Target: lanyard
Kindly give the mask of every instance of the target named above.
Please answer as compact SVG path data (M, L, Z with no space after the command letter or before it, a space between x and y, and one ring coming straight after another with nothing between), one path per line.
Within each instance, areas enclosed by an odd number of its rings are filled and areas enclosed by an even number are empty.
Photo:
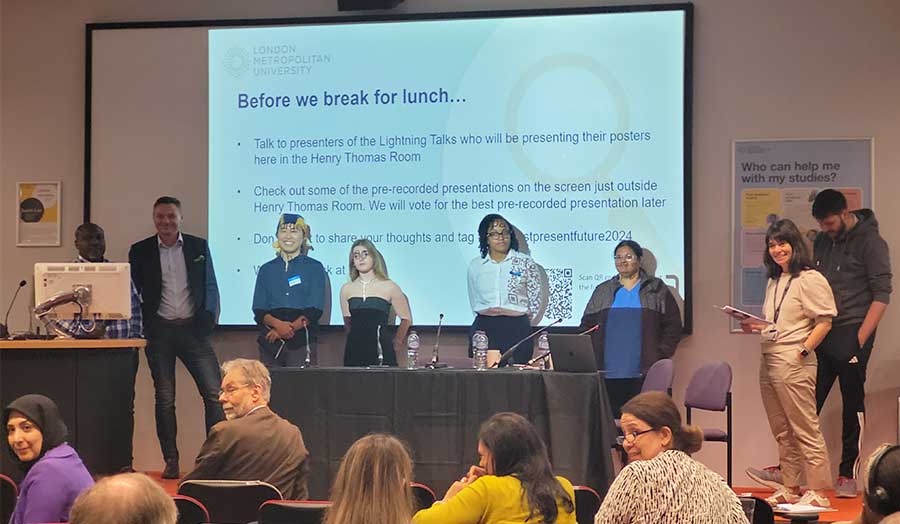
M774 311L773 323L777 323L782 305L791 285L792 281L797 277L793 274L788 281L784 290L782 297ZM776 282L773 298L777 298L777 294L780 277Z

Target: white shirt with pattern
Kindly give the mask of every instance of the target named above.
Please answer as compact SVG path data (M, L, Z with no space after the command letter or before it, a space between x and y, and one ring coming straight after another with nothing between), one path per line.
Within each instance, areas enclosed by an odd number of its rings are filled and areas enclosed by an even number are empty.
M541 276L537 265L529 255L510 249L504 261L496 262L489 256L475 258L470 264L468 270L468 291L471 308L476 313L489 316L518 316L527 315L532 321L541 309Z
M651 460L637 461L626 466L615 479L595 517L594 524L748 524L740 500L720 476L681 451L669 450L659 454Z

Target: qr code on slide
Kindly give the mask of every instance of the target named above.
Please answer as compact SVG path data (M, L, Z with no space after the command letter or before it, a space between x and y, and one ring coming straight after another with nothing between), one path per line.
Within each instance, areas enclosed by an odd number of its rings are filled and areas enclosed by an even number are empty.
M546 268L549 284L549 296L548 305L544 317L548 319L567 319L572 318L572 296L573 272L571 268Z

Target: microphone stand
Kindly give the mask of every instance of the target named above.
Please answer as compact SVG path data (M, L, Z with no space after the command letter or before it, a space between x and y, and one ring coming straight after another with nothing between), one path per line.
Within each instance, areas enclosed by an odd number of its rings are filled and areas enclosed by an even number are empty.
M561 318L548 325L530 334L513 345L502 354L498 362L492 365L491 367L498 367L512 358L514 352L520 345L552 327L557 324L561 323L563 319Z
M18 285L5 315L4 323L0 324L0 338L4 339L9 338L8 321L9 316L14 303L22 287L28 284L26 280L21 280Z
M305 332L305 358L304 365L301 367L306 368L311 367L311 350L309 336L309 324L304 328Z
M439 319L439 323L437 328L436 339L433 349L433 353L431 362L426 368L433 369L446 368L447 364L439 362L439 343L441 331L442 321L444 314L440 312Z
M380 338L380 334L382 326L379 324L376 331L376 341L378 364L374 366L367 366L370 367L378 367L376 368L389 367L384 364L384 357L383 350Z

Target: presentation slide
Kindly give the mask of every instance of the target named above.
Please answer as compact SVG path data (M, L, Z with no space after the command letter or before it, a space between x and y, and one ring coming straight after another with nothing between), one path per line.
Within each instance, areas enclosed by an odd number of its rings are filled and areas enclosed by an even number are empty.
M477 225L487 213L500 213L516 228L520 246L544 271L546 309L536 325L563 318L563 325L576 326L595 286L616 274L612 249L623 239L637 240L651 256L655 271L683 300L685 293L685 11L658 11L213 29L209 30L209 235L222 297L221 324L252 324L251 299L258 267L272 258L277 221L280 213L300 213L311 227L312 257L324 264L330 280L330 313L321 323L341 325L338 291L347 280L350 246L356 238L370 238L385 257L390 276L409 297L414 325L435 325L443 312L445 325L469 325L474 317L466 291L467 265L480 254Z

